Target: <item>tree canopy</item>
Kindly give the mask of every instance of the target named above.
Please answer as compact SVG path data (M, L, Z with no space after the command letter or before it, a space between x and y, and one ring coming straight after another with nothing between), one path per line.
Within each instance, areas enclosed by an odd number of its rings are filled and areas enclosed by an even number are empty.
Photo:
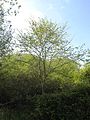
M82 59L84 55L84 54L83 50L77 48L73 48L71 45L70 41L68 37L67 28L66 30L67 26L66 25L62 25L60 26L53 22L46 19L39 19L39 21L37 21L33 20L29 21L29 29L25 32L27 33L20 32L19 37L20 48L22 52L27 53L28 53L34 57L32 58L36 58L36 56L38 60L37 65L38 75L42 82L42 87L47 78L49 74L55 71L58 66L59 68L67 64L67 60L63 61L65 59L69 59L77 63L77 61Z
M18 11L19 7L20 9L20 4L19 6L17 0L14 1L10 0L11 1L7 0L1 0L0 7L0 58L6 55L11 52L13 47L12 46L12 41L13 33L11 20L8 19L8 16L12 15L16 15ZM17 9L14 9L14 6L17 6Z

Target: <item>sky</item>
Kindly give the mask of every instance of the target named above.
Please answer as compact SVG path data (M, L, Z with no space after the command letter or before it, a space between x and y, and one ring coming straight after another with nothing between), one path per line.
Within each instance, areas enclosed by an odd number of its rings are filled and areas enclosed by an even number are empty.
M72 40L72 44L75 46L80 46L85 43L85 47L88 48L89 48L90 44L90 0L18 0L22 7L21 8L18 15L17 16L12 18L13 24L13 26L17 29L23 29L27 27L28 26L27 22L29 19L29 18L33 17L33 19L38 20L38 17L45 18L46 18L55 22L59 24L62 24L67 23L69 28L68 31Z

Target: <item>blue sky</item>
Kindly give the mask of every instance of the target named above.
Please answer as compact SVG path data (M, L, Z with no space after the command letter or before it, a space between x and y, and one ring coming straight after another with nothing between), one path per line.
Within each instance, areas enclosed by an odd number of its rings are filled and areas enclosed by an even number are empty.
M79 46L85 43L86 48L89 48L90 44L90 12L90 0L19 0L22 6L20 13L17 17L17 20L13 23L16 23L15 26L19 26L21 22L22 25L21 26L25 24L25 20L29 18L30 16L32 17L33 16L36 20L38 16L39 17L45 17L52 20L53 21L59 23L63 23L67 22L68 23L69 31L68 29L70 36L71 34L71 38L73 38L73 42L72 44L76 46Z

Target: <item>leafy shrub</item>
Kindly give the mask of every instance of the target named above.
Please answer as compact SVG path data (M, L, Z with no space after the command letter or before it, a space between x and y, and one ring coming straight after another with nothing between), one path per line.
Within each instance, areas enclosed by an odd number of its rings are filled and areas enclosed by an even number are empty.
M78 88L73 90L73 91L69 93L67 92L59 94L51 94L37 95L33 97L27 97L26 99L19 101L16 103L16 107L12 109L8 105L8 110L5 106L0 112L0 117L3 115L4 117L4 119L2 120L11 120L9 119L15 120L36 120L34 119L41 120L89 120L90 118L90 88L88 87L81 87L79 86ZM1 114L2 113L3 111L3 114ZM8 117L9 115L9 118Z
M82 88L75 91L74 91L70 93L58 94L57 96L56 94L50 95L39 96L37 102L37 108L36 110L38 114L38 120L66 120L89 120L90 118L90 92L90 88Z

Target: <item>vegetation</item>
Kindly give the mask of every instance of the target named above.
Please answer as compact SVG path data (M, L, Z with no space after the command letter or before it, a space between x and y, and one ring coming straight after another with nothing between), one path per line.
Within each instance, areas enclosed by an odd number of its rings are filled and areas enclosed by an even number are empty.
M17 40L19 44L19 51L16 55L14 52L12 54L11 44L12 46L12 37L13 39L11 28L11 22L9 25L9 30L8 28L8 24L4 22L5 16L4 11L3 4L0 7L0 45L0 119L3 120L35 120L33 119L42 120L89 120L90 118L90 65L89 61L81 68L80 65L81 61L85 61L86 55L86 51L81 48L83 47L77 48L73 48L70 43L66 29L66 25L58 26L57 24L45 19L41 19L37 22L34 20L29 21L30 26L26 33L20 32L19 36L18 36ZM5 27L8 29L3 29L5 24ZM3 0L4 4L5 1Z
M48 78L50 74L54 73L59 68L60 70L65 65L64 70L68 63L68 66L71 59L72 63L74 63L82 59L83 59L84 53L84 52L79 50L78 48L76 49L71 46L67 36L68 36L66 30L66 25L62 26L58 26L58 25L52 22L45 19L41 19L37 22L34 20L29 21L30 27L29 25L29 29L26 32L26 33L21 32L19 35L19 39L21 52L22 54L23 51L29 53L31 56L32 54L33 59L37 59L37 65L36 63L37 69L36 68L37 72L39 78L41 82L42 90L42 95L44 92L44 84ZM68 69L68 73L69 72L74 69ZM63 73L62 69L61 72L61 73L59 71L59 75Z
M0 3L0 58L7 55L8 54L13 50L12 47L13 42L12 41L13 34L11 21L7 19L8 16L13 15L17 15L18 10L20 7L20 5L18 5L17 0L14 1L10 0L1 0ZM13 9L14 5L15 7L17 4L18 8L17 10L16 10ZM6 7L6 6L7 5L10 7L8 8ZM7 8L7 9L5 9L5 7Z

